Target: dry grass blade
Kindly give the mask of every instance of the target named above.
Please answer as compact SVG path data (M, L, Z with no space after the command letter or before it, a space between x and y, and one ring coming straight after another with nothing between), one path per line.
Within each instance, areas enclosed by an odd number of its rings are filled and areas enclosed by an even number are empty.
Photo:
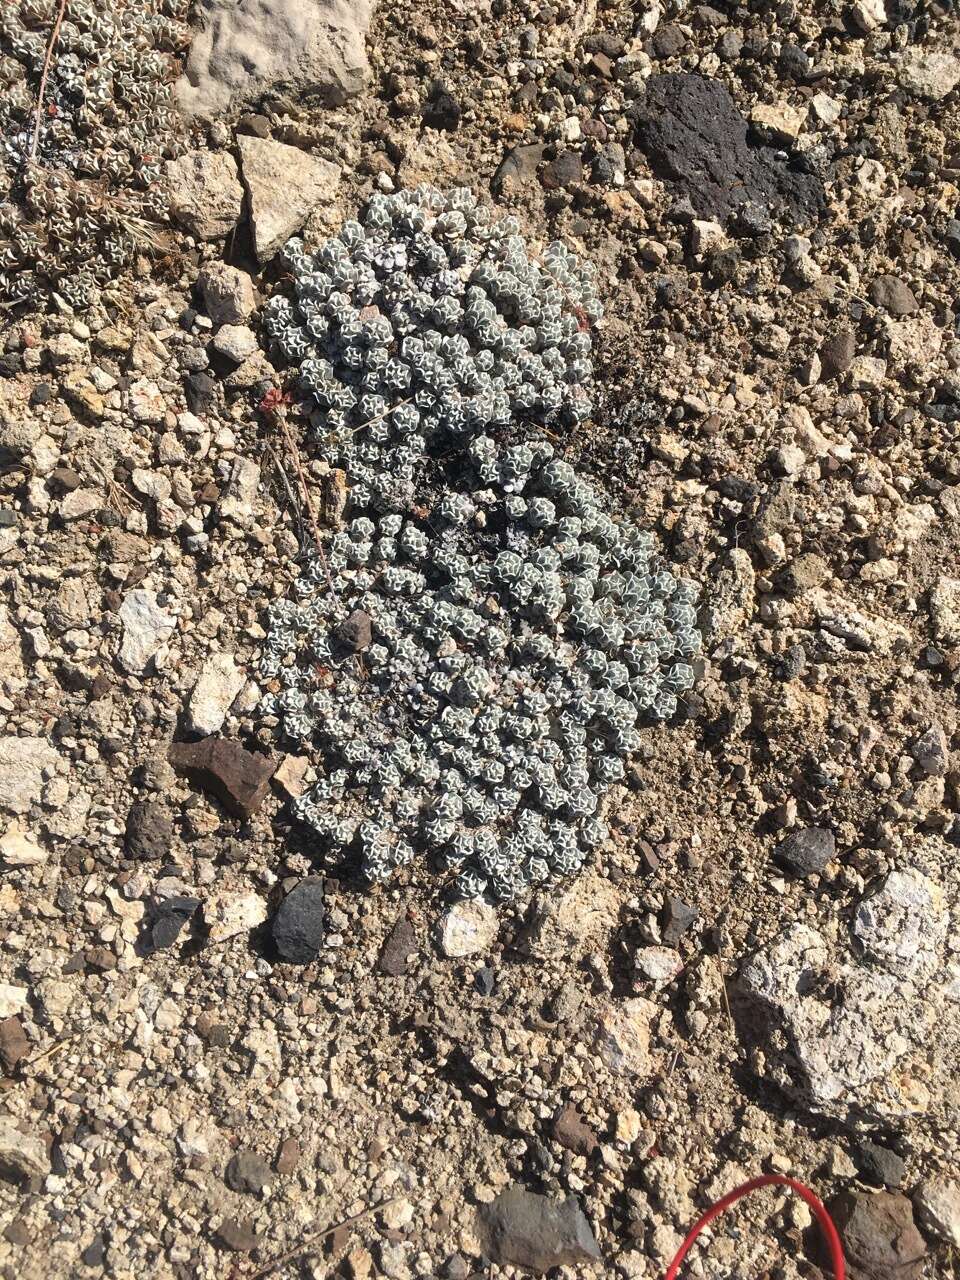
M395 1197L370 1207L346 1219L309 1236L291 1249L280 1255L247 1277L246 1280L257 1280L275 1270L280 1266L306 1252L337 1231L354 1225L393 1204L397 1198Z
M171 247L170 241L155 227L145 219L120 209L114 209L115 217L134 243L141 249L159 253L168 252Z
M60 1052L77 1039L78 1035L70 1035L43 1050L24 1062L21 1069L33 1066Z
M57 16L51 32L46 51L38 93L38 98L33 131L29 153L29 159L31 163L35 160L38 148L43 113L46 88L49 72L67 6L68 0L60 0Z
M391 406L379 414L362 423L356 427L347 429L349 434L353 434L361 431L376 423L377 423L388 417L401 407L412 402L413 397L408 397Z
M281 403L268 410L268 415L278 428L287 454L294 468L307 512L316 547L321 560L330 590L336 596L338 594L329 569L323 548L319 522L296 442L293 437L286 419L286 407Z

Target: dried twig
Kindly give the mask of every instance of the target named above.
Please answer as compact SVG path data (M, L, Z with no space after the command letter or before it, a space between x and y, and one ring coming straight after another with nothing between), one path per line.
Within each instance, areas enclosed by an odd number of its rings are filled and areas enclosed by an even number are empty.
M381 413L375 416L356 427L347 429L350 434L356 433L386 418L395 412L399 408L412 402L413 397L408 397L391 406Z
M67 6L68 0L60 0L57 16L51 32L46 51L38 93L38 99L35 117L34 128L29 153L29 159L31 163L35 160L38 149L47 81L55 47L57 42Z
M267 456L273 467L275 472L280 479L291 511L296 519L298 530L298 540L302 546L304 539L304 524L302 506L301 502L295 493L280 459L272 448L268 446L267 451Z
M732 1028L733 1022L723 967L722 958L718 958L718 964L724 1005L728 1023Z
M397 1196L370 1207L342 1221L309 1236L291 1249L280 1255L247 1277L246 1280L257 1280L273 1271L280 1266L310 1249L319 1242L343 1228L352 1226L396 1202Z
M279 430L283 443L297 476L303 499L308 515L316 547L322 563L329 587L334 596L338 595L323 548L318 517L306 478L298 448L286 420L286 406L281 402L265 411Z
M78 1038L77 1034L68 1036L43 1050L22 1064L22 1068L28 1068L61 1051Z

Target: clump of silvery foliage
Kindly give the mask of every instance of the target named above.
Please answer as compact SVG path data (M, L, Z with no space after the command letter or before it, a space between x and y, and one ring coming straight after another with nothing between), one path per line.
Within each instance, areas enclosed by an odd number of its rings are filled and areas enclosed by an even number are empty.
M591 264L581 263L559 243L550 245L539 263L529 256L515 218L494 219L466 188L444 195L428 186L409 193L372 197L363 224L352 220L314 256L296 239L284 251L294 274L295 298L275 297L266 311L266 330L286 358L299 366L300 385L323 414L319 444L323 457L349 474L354 508L370 503L380 510L404 510L413 499L427 451L438 442L451 449L477 435L527 418L573 426L589 417L591 405L584 386L591 372L589 322L600 317Z
M320 452L348 471L349 503L346 522L306 564L293 596L274 605L261 668L277 689L264 703L292 739L319 747L320 780L296 802L296 812L336 852L356 851L369 878L380 881L425 849L454 874L461 894L509 899L557 875L570 875L609 834L601 813L605 794L623 775L644 719L668 719L693 681L692 659L698 650L693 585L677 579L656 560L650 535L606 513L597 493L539 432L511 444L497 443L496 431L528 421L579 423L590 412L585 387L591 373L588 319L601 315L588 267L556 244L538 262L530 257L512 218L495 223L468 192L421 190L372 200L363 226L352 221L314 257L292 244L297 302L274 301L267 329L292 361L321 415ZM370 622L371 642L356 653L356 615Z
M184 21L190 0L156 0L106 4L91 0L70 0L54 46L45 90L37 152L32 162L30 154L44 62L59 7L58 0L6 0L0 6L0 299L38 302L53 289L74 306L86 306L97 287L111 280L157 237L150 227L167 219L167 199L160 182L163 158L174 153L182 138L169 97L169 85L177 70L176 55L189 45L190 31Z

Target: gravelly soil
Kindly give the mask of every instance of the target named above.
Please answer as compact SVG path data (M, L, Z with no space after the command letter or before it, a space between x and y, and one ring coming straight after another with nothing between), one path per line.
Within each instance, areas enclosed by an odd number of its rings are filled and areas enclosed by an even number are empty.
M348 867L328 869L326 946L307 968L277 963L264 921L313 862L278 784L251 819L239 819L166 762L198 674L211 653L232 654L245 682L220 732L281 761L288 749L256 716L256 662L266 606L295 576L302 523L295 464L270 417L254 407L280 375L261 354L236 366L216 355L196 283L202 261L224 257L253 272L248 231L205 244L171 228L171 253L144 261L88 314L9 312L0 398L0 784L6 842L19 824L32 850L4 843L0 900L0 1086L0 1275L248 1277L323 1228L390 1202L274 1270L279 1277L525 1275L486 1256L476 1212L510 1184L579 1200L605 1261L554 1273L660 1277L691 1220L715 1196L757 1172L794 1173L828 1196L882 1185L921 1205L924 1180L956 1175L958 1148L958 683L960 661L959 89L935 97L960 53L958 22L938 5L876 5L516 6L383 5L370 30L371 86L339 109L264 103L269 134L344 166L339 196L306 226L316 240L381 187L467 182L516 215L531 242L561 238L596 262L608 316L596 332L597 410L587 430L555 442L702 584L703 675L676 723L644 730L644 749L608 808L614 837L581 878L500 916L494 943L466 959L444 956L436 931L446 905L423 867L370 893ZM718 1231L691 1276L817 1276L809 1211L774 1191L738 1211L737 1236ZM698 204L703 181L657 151L643 113L703 85L661 76L705 77L751 128L714 178L731 189ZM801 926L820 935L827 959L801 963L770 1027L742 971ZM861 903L906 871L931 886L885 934L892 961L856 933ZM950 1229L923 1222L920 1252L899 1274L932 1280L955 1269L960 1213ZM119 660L131 595L157 613L158 653L146 664ZM172 946L150 953L148 929L171 892L203 903ZM807 875L783 865L785 837L812 829L833 833L832 857ZM804 1072L844 1015L835 1094ZM216 152L233 146L234 119L189 139ZM679 126L671 146L719 148L704 117L700 141ZM766 207L800 180L805 203ZM268 265L253 281L263 299L279 271Z

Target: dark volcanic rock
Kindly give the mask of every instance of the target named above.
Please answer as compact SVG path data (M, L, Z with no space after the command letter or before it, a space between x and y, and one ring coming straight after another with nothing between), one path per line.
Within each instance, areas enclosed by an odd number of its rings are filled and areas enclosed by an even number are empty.
M911 1202L904 1196L891 1192L868 1193L848 1190L843 1192L830 1203L829 1209L840 1232L849 1269L849 1280L918 1280L922 1273L925 1244L915 1224Z
M241 1220L234 1218L225 1218L218 1229L217 1234L218 1239L222 1246L233 1252L248 1253L259 1247L260 1239L253 1227L251 1219Z
M664 60L677 55L684 47L686 43L686 38L679 26L675 24L668 24L657 28L651 42L653 50L657 58Z
M906 1171L905 1161L894 1151L889 1148L865 1139L859 1146L858 1155L859 1172L864 1181L890 1188L896 1188L901 1185Z
M267 756L245 750L239 743L218 737L208 737L194 743L173 743L169 752L169 761L177 770L193 774L201 787L215 795L231 813L240 818L249 818L260 806L268 793L270 779L276 769L276 762Z
M762 225L768 213L790 224L807 224L824 204L823 184L812 174L795 171L777 157L775 150L748 144L748 124L725 87L717 81L691 74L666 74L649 78L645 96L635 110L637 142L661 177L676 184L700 216L723 221L735 215L742 226Z
M872 281L869 290L870 298L876 305L882 307L895 317L911 314L919 308L914 293L904 281L893 275L880 275Z
M125 833L126 852L132 857L145 860L156 860L166 856L169 852L173 837L173 823L170 811L162 801L148 800L133 804L128 812Z
M275 1163L276 1171L282 1176L288 1176L295 1171L300 1160L301 1154L300 1142L295 1138L290 1137L284 1140L281 1145Z
M191 412L200 415L204 415L213 411L217 403L217 382L211 375L203 371L198 371L189 374L185 380L184 386L188 405Z
M159 900L155 908L150 928L150 937L147 949L151 952L167 948L175 943L186 923L200 906L200 899L192 896L175 895Z
M545 152L545 146L541 144L530 144L513 148L505 157L494 174L491 184L492 191L496 195L534 179Z
M422 114L423 122L429 128L446 131L455 131L459 126L462 115L462 110L456 97L448 89L439 89L428 101L424 107Z
M315 959L324 941L325 933L324 883L321 877L308 877L303 880L284 898L272 922L272 934L279 956L289 963L306 964Z
M107 1239L103 1233L98 1233L81 1253L81 1260L87 1268L99 1268L103 1266L106 1254L107 1244Z
M352 652L358 652L369 647L372 642L372 621L369 614L362 610L355 610L340 624L334 630L334 638L344 648Z
M663 942L668 946L677 947L683 935L691 929L698 917L699 913L697 909L674 895L669 895L662 914L661 929Z
M552 190L577 184L583 181L583 163L579 153L572 150L564 150L545 167L542 177L542 184L545 189Z
M835 838L832 832L827 829L814 827L799 829L792 832L778 845L775 854L776 860L796 875L803 877L821 872L835 856L836 849Z
M601 1258L592 1230L575 1197L558 1200L529 1192L514 1185L503 1192L491 1203L481 1209L486 1251L494 1262L525 1268L537 1274L542 1274L555 1267L594 1262Z

